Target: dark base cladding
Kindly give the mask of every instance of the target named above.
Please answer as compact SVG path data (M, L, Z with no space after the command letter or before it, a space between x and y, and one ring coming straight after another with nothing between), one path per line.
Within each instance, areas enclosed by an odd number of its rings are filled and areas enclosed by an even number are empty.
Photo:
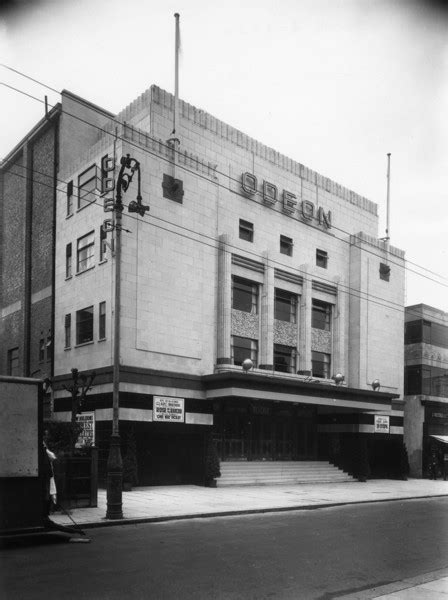
M195 425L159 423L149 423L133 421L120 421L121 456L125 460L131 438L135 440L137 465L137 481L136 486L167 485L204 485L205 444L206 434L210 431L210 427L199 425ZM98 422L96 428L96 442L99 449L99 460L98 467L100 484L105 486L107 482L107 462L108 458L111 426L110 422Z
M350 474L357 476L362 462L366 463L367 479L402 479L407 477L408 473L407 457L404 451L403 435L367 433L319 433L319 459L328 461Z

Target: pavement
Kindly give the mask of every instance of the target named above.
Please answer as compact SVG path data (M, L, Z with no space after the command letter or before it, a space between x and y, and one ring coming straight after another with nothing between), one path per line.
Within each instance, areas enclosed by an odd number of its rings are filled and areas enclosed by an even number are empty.
M60 525L73 526L73 521L83 529L97 527L238 515L326 508L350 504L408 500L435 497L448 497L448 481L420 479L408 479L407 481L389 480L375 480L325 484L303 484L268 486L236 486L209 488L190 485L151 487L138 487L122 494L123 519L109 520L105 518L107 505L106 490L98 489L98 507L72 508L66 513L58 512L51 515L51 520ZM346 600L381 598L385 600L414 599L448 600L448 568L442 570L342 597Z

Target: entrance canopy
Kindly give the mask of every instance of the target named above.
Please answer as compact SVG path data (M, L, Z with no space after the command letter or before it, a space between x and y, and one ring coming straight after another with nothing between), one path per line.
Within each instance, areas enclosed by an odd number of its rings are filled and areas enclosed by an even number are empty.
M439 441L444 443L448 444L448 435L430 435L430 437L434 438Z

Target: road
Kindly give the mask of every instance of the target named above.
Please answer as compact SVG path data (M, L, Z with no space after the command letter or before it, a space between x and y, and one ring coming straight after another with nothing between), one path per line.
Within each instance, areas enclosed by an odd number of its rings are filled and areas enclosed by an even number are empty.
M38 599L103 599L200 600L327 599L448 567L448 499L432 499L375 503L281 513L111 527L87 530L91 544L70 544L56 536L47 536L45 542L13 546L0 550L0 595L3 600Z

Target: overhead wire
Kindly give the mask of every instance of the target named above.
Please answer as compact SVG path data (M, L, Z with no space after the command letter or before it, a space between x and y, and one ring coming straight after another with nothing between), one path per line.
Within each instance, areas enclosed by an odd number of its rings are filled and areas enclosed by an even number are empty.
M139 145L130 140L125 137L118 136L122 141L127 143L127 144L136 148L141 152L145 152L159 159L171 164L174 162L169 159L147 149L148 148L143 148ZM66 111L62 111L66 114L83 122L89 126L96 128L102 132L110 135L117 138L116 133L111 132L95 124L89 122L84 119L80 118L78 115L74 115ZM431 278L421 273L414 271L405 265L395 263L400 267L412 272L421 277L423 277L433 282L446 287L442 282L434 280ZM243 198L247 199L247 197L242 194L223 185L216 181L212 181L212 183ZM196 176L202 177L208 181L210 181L210 178L201 175L200 173L194 172L182 165L178 165L185 171L189 172ZM43 102L39 99L34 97L29 94L11 86L5 85L9 87L15 91L22 93L32 98L32 99L36 99L40 102ZM57 91L48 86L21 73L9 67L6 67L24 76L29 78L54 91ZM179 226L171 222L170 224L174 226L180 227L187 230L196 235L205 235L198 232L194 232L193 230L189 230L185 227ZM375 253L365 248L362 248L362 251L367 252L379 258L383 258L382 256ZM237 180L229 176L228 174L222 173L216 170L217 172L235 182L239 184L238 180ZM322 277L316 276L316 277L333 285L334 285L334 281L326 279ZM121 126L125 125L125 124L111 117L110 116L109 120L115 122ZM356 238L356 234L351 234L339 228L335 227L334 228L348 235L354 235ZM349 240L345 240L345 239L334 236L338 240L349 244ZM387 303L391 303L384 298L372 296ZM150 139L156 139L158 143L164 145L164 144L161 140L154 138ZM430 272L429 270L424 268L417 265L418 267ZM393 303L396 304L402 311L402 307L397 303ZM304 272L299 270L295 266L294 269L300 272ZM66 181L58 180L62 183L66 184ZM283 265L285 267L290 269L289 265ZM443 277L438 274L434 274L437 276L443 278ZM394 261L388 261L394 265ZM150 215L154 218L158 218L152 215ZM368 243L368 240L362 240ZM145 131L145 135L148 135ZM347 285L347 289L350 289ZM168 223L170 222L164 221Z
M133 221L140 222L187 239L204 245L215 250L219 249L219 240L204 233L196 231L151 214L151 218L171 226L208 240L210 240L210 243L160 225L155 224L150 221L137 217L131 214L126 214L126 217ZM341 292L353 297L370 302L376 305L403 313L403 305L380 296L376 296L370 292L365 292L339 282L337 285ZM314 273L312 274L298 267L283 263L275 259L271 259L270 262L279 267L300 274L304 280L313 281L318 281L335 287L337 282ZM97 198L77 211L84 210L89 206L93 205L103 210L105 209L97 201L103 199L99 190L88 192ZM254 251L249 249L244 249L245 255L253 256L254 258L259 260L259 254ZM53 186L42 182L37 179L33 179L33 182L53 190ZM241 248L233 244L225 244L228 248L241 252ZM23 179L28 179L27 175L22 174L12 171L12 175L19 177ZM56 187L56 191L64 194L66 191ZM129 206L123 202L124 209ZM45 175L49 180L53 176Z
M181 236L199 243L202 243L216 250L217 246L216 245L217 239L200 232L195 231L157 217L151 214L150 216L154 219L164 222L170 225L190 232L197 236L205 237L212 240L214 244L208 244L200 240L175 232L171 229L167 229L156 225L142 219L141 220L142 223L147 223L161 229ZM340 290L348 294L367 301L371 298L375 298L382 301L381 303L370 300L372 302L377 305L394 309L393 304L397 306L396 310L403 313L403 308L401 304L398 303L392 303L387 299L367 293L339 284L339 287L345 287L347 290ZM141 152L146 152L151 155L154 156L160 160L164 160L169 163L172 164L171 160L157 154L146 149L124 137L118 138L136 148ZM284 268L308 275L310 274L299 269L274 260L275 261L270 261L277 264ZM210 178L203 177L208 181L226 190L238 195L243 198L247 199L247 197L218 183L215 181L211 181ZM15 91L23 94L42 103L43 101L23 91L3 83L7 87ZM96 128L100 130L104 133L112 135L116 138L116 135L94 124L88 122L82 119L80 119L88 125ZM434 280L420 273L414 271L405 266L399 265L402 268L404 268L440 285L445 285L440 282ZM334 286L335 282L331 280L312 274L314 278L328 283ZM196 173L185 167L184 170L197 176L201 176L201 173ZM235 179L230 177L229 175L223 173L221 174L235 182L240 183ZM363 248L363 250L380 258L382 257ZM337 228L340 231L349 235L357 235L355 234L351 234L341 229ZM140 220L136 217L129 215L127 216L131 219ZM347 242L347 240L334 236L340 241ZM258 254L249 251L248 253L258 257ZM433 272L416 264L418 267L433 273ZM76 115L70 115L70 113L65 113L75 118L80 118ZM65 191L57 188L57 191L62 193ZM95 199L95 202L91 203L100 207ZM122 126L124 125L121 121L116 121ZM61 183L66 184L66 181L58 180ZM241 250L236 246L231 246L237 250ZM36 182L42 185L46 185L39 181ZM97 195L101 198L102 197L100 193L94 195ZM438 274L434 273L436 276L443 277ZM420 316L420 313L416 313L416 316ZM162 142L157 139L158 144ZM41 173L39 174L47 176L46 174ZM54 186L46 186L52 188ZM20 176L17 172L16 175ZM361 294L364 294L364 298ZM441 361L444 362L448 362L448 361ZM39 173L37 170L35 172Z
M171 164L175 163L168 158L164 157L141 146L125 137L118 136L118 139L137 149L141 152L145 153ZM93 124L78 116L63 110L61 112L105 133L116 138L116 134L97 125ZM214 180L213 184L229 192L239 196L247 200L248 197ZM405 265L406 270L435 283L447 287L448 286L419 272L412 269ZM210 181L210 179L200 173L194 172L184 165L179 165L177 162L177 166L183 170L197 177ZM435 276L448 281L445 277L411 261L404 259L407 263L412 264L425 271L433 273ZM335 229L349 236L357 238L357 234L353 234L333 225L331 229ZM381 259L384 257L367 248L363 247L361 250ZM215 170L218 173L228 178L235 183L239 183L239 181L222 172ZM132 125L126 124L111 118L110 120L117 123L121 126L126 126L135 129ZM332 237L349 245L351 241L337 236ZM403 265L392 260L388 256L388 262L403 268ZM160 139L149 137L163 146L168 147ZM369 246L376 247L368 240L362 238L362 241ZM265 208L272 210L276 213L273 207L269 206L265 206ZM261 196L261 192L257 191L256 195ZM11 88L17 91L22 92L15 88Z
M61 108L61 112L86 124L102 132L129 144L129 145L137 148L141 151L172 164L174 163L169 159L140 146L127 138L119 136L115 133L111 132L96 124L90 122ZM1 66L50 90L60 95L63 93L49 85L1 62ZM405 259L407 263L434 275L439 278L448 281L448 277L446 277L412 261ZM173 148L158 138L155 138L147 132L142 132L154 141L168 149L172 152ZM131 125L127 124L112 116L108 116L108 120L119 126L128 126L137 130ZM229 174L215 169L215 172L222 176L237 184L241 183ZM43 103L44 101L16 88L3 83L7 87L24 94L31 98ZM356 235L332 224L332 228L349 236L356 236ZM184 165L177 164L178 167L197 176L207 179L199 173L194 173ZM221 184L213 182L224 189L237 193ZM363 248L363 250L381 258L382 256ZM417 275L424 277L420 272L407 269ZM372 243L364 239L364 243L375 248ZM401 267L400 263L395 263L389 259L389 263L396 264ZM349 243L348 241L338 237L339 240ZM247 199L247 195L239 194L242 197ZM256 195L262 196L261 192L257 191ZM265 207L269 209L274 210L270 205ZM438 282L429 278L432 282L440 283ZM181 151L173 151L178 153Z

